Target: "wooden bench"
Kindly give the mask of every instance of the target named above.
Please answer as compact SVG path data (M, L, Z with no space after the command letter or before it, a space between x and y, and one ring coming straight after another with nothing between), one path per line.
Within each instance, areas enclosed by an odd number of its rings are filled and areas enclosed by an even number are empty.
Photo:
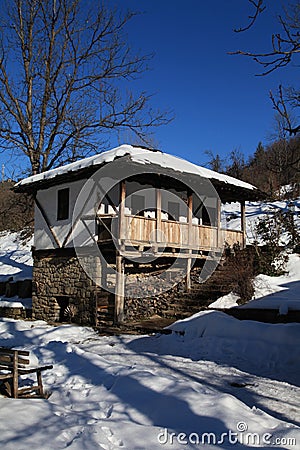
M30 353L29 351L12 349L0 347L0 382L4 384L6 392L11 398L26 397L32 397L33 395L44 398L45 396L43 389L42 378L41 372L53 368L53 366L49 365L41 367L28 367L30 363L28 358ZM37 376L37 384L24 388L19 388L19 376L30 374L35 372Z

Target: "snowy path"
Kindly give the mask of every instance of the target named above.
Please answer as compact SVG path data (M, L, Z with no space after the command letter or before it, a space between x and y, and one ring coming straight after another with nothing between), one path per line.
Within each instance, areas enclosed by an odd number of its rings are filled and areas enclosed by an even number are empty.
M221 393L228 393L240 399L250 407L255 406L282 420L290 421L300 426L300 387L295 383L300 382L299 373L288 374L281 370L281 376L276 370L276 364L272 369L272 363L266 364L267 367L250 365L246 358L236 357L235 350L236 343L228 342L220 342L216 343L216 339L205 339L204 344L198 343L197 351L190 352L189 358L160 354L164 345L168 348L168 353L175 344L176 348L175 353L183 353L186 349L183 344L183 351L179 352L180 342L170 345L170 336L146 337L138 339L124 338L104 338L109 340L109 344L114 350L109 352L109 362L120 360L120 351L125 359L128 351L126 347L134 349L135 353L129 352L128 357L136 369L139 367L152 371L155 366L155 373L160 373L172 377L179 377L187 382L194 382L209 389L217 390ZM294 382L279 381L275 378L289 379L289 375ZM116 339L121 342L115 343ZM243 367L244 371L239 369Z
M286 440L295 439L300 443L300 429L294 425L299 422L299 388L295 383L299 374L299 361L281 362L277 350L269 345L272 355L262 351L254 361L256 346L254 341L246 346L244 339L224 339L214 336L180 335L176 334L159 336L99 336L90 329L73 326L51 327L42 322L26 322L3 319L0 323L0 344L26 347L32 351L35 359L42 363L54 363L54 369L44 373L45 387L53 392L48 400L13 400L0 397L0 446L6 450L24 449L41 450L55 450L69 447L76 450L89 449L108 449L113 450L121 448L133 450L204 448L193 441L183 445L176 441L164 443L164 429L178 436L182 432L194 439L196 433L201 437L203 433L215 433L217 439L229 430L236 432L238 424L246 425L249 433L258 433L260 438L267 433L285 443L275 448L297 448L293 442L289 445ZM249 443L245 444L245 432L239 432L238 443L223 442L215 445L204 444L206 449L225 448L254 448ZM212 314L196 317L198 330L205 321L206 331L215 320L227 320L227 315ZM185 328L196 329L192 319L183 323ZM260 442L260 447L268 449L272 446ZM300 325L292 328L298 337ZM232 387L231 382L247 386L243 387ZM232 318L228 318L228 326L232 328ZM290 383L279 381L284 377L288 378ZM288 350L294 351L292 344ZM181 327L182 323L178 322L176 326Z

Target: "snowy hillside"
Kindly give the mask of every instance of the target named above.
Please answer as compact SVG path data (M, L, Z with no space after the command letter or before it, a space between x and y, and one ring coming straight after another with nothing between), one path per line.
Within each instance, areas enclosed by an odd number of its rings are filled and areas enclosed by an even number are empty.
M273 277L261 274L255 277L254 284L255 292L252 300L244 305L240 306L240 308L256 308L275 309L282 314L286 314L288 310L300 310L300 256L297 254L290 254L285 268L286 272L284 275ZM231 293L222 297L210 304L210 308L229 308L237 305L238 295Z
M33 238L30 239L24 242L20 237L20 233L14 232L0 232L0 281L6 281L8 278L13 277L15 281L21 279L32 278L32 268L33 262L31 252L31 247L33 244Z
M246 231L247 243L250 244L258 238L255 231L256 225L259 219L264 218L273 213L277 210L281 210L282 212L286 212L291 201L285 200L287 201L261 202L246 202ZM222 227L235 230L240 230L241 223L240 214L240 203L228 203L222 206ZM295 224L300 230L300 198L293 201L294 209L294 216ZM282 244L286 243L284 234L282 237Z

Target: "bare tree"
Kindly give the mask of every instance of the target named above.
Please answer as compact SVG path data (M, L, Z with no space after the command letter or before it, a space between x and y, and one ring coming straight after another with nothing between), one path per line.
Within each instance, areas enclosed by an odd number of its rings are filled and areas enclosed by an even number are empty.
M229 157L229 163L226 167L226 174L227 174L234 177L239 179L243 179L243 175L244 171L246 165L244 155L239 149L235 149L230 152Z
M267 75L276 70L288 66L300 53L300 1L295 1L288 7L284 8L283 13L277 15L278 24L280 29L279 33L274 33L271 38L271 47L269 51L254 53L256 52L238 50L234 52L230 52L230 54L237 54L247 56L253 58L255 62L262 66L263 70L259 75L263 76ZM285 88L280 85L275 96L271 91L270 96L273 106L277 113L281 116L285 123L285 129L292 135L296 135L300 130L300 126L292 117L291 110L297 111L300 106L300 91L294 87ZM234 31L239 32L246 31L254 25L260 15L266 10L267 2L264 0L248 0L254 9L253 14L249 16L249 23Z
M207 164L210 169L216 172L223 173L224 171L224 159L221 159L220 155L218 154L214 154L213 151L210 150L206 150L204 153L208 158Z
M8 0L2 3L2 20L0 26L0 145L6 150L19 151L28 158L32 175L47 170L63 163L73 161L99 149L104 144L109 132L127 129L145 143L152 128L170 121L165 113L155 112L149 107L150 96L144 92L135 95L129 91L129 82L147 69L147 62L151 56L134 55L126 42L125 30L127 25L136 14L130 12L123 15L116 10L109 9L101 2L87 2L83 0Z

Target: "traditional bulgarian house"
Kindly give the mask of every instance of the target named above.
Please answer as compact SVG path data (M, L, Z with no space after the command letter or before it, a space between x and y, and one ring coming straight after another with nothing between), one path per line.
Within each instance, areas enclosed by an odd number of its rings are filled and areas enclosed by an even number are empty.
M184 280L186 289L190 289L190 271L193 266L206 267L206 278L216 266L225 246L245 246L245 201L257 199L258 191L254 186L236 179L207 169L166 153L128 145L123 145L109 151L22 180L15 186L15 190L31 193L35 199L35 231L33 253L34 260L33 279L33 317L51 322L69 320L83 324L96 325L99 318L113 318L116 323L126 320L132 304L147 315L147 297L156 297L151 311L161 312L160 296L156 294L169 289L178 282ZM241 208L240 230L224 230L221 226L221 204L228 202L240 202Z

